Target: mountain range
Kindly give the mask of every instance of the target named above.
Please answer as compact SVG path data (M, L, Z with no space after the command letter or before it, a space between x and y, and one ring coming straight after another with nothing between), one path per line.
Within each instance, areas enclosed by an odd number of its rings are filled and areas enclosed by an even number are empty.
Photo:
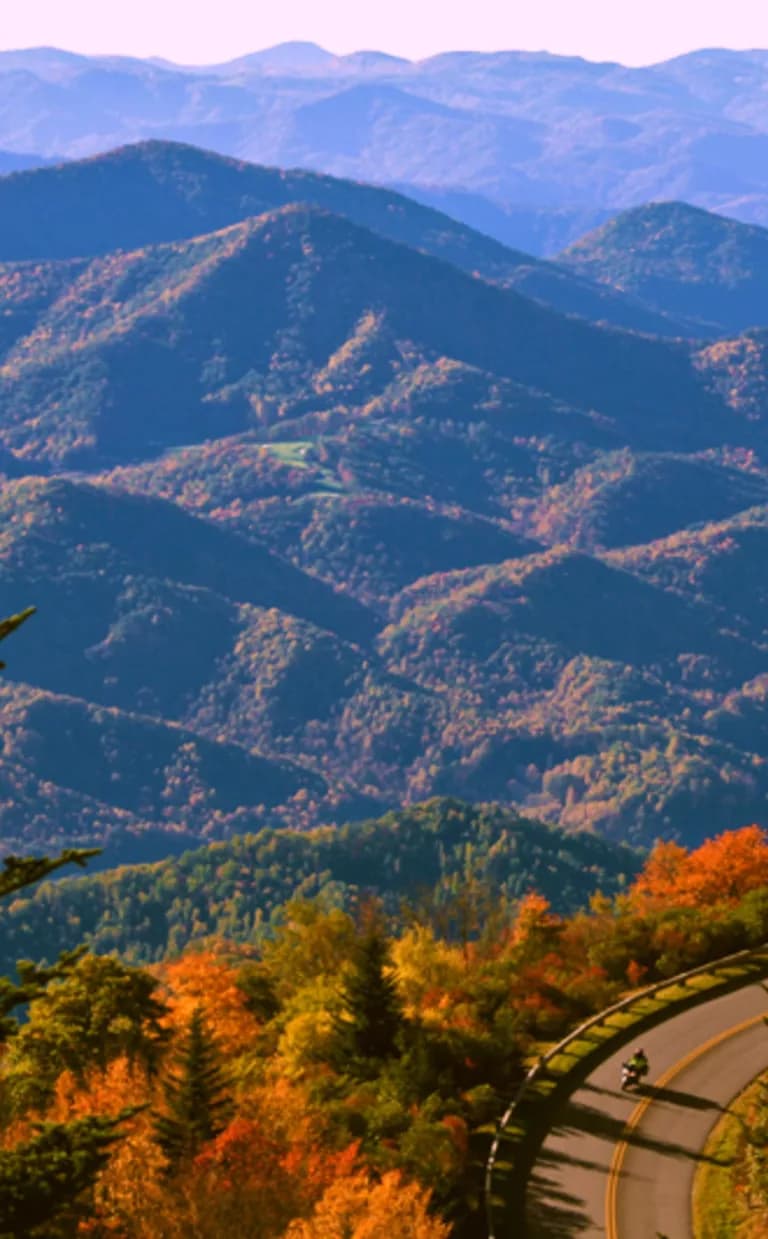
M549 821L646 844L661 831L694 842L720 828L766 815L768 735L760 719L766 690L766 595L761 567L768 545L767 309L760 296L768 233L676 203L636 209L609 221L550 263L524 256L397 194L313 174L280 174L174 144L146 143L95 159L0 178L0 295L0 581L7 613L34 602L39 616L15 636L3 689L0 829L9 850L104 842L116 860L145 860L246 831L344 821L433 795L497 800ZM598 304L661 322L664 335L598 321ZM551 289L587 289L591 314L562 313ZM541 276L537 300L518 282L521 270Z
M44 180L31 174L0 178L0 216L4 221L0 260L8 261L95 256L118 250L131 250L150 244L191 238L299 201L341 215L392 240L420 250L505 287L516 288L560 310L625 327L669 336L706 333L706 327L670 317L626 294L617 293L603 281L587 280L564 266L515 251L433 209L426 208L402 195L308 172L290 172L251 165L178 144L148 142L123 148L104 157L71 163L55 169ZM54 193L58 209L52 218L47 196Z
M552 255L618 210L657 200L682 200L753 223L768 223L768 106L768 52L706 49L642 69L536 52L447 53L414 63L373 51L338 57L313 44L286 44L219 65L188 66L116 56L88 57L49 48L0 53L0 149L20 158L71 159L106 151L118 145L150 138L191 143L239 158L394 185L515 247Z

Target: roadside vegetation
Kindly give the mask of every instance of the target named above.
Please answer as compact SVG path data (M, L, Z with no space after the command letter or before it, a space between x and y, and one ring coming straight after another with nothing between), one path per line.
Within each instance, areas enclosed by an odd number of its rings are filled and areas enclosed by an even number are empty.
M715 1239L726 1234L737 1239L759 1239L768 1232L768 1073L756 1080L737 1098L712 1131L697 1171L694 1187L693 1212L694 1239Z

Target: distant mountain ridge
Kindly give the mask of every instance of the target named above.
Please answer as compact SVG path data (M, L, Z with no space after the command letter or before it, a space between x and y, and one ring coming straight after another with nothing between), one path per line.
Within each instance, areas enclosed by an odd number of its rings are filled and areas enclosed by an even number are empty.
M140 139L180 140L260 163L305 167L339 176L448 192L469 191L499 208L617 210L656 200L682 200L751 222L768 224L768 104L768 54L758 51L702 50L642 69L534 52L448 53L413 63L372 50L339 57L312 44L279 45L220 65L188 67L116 56L86 57L44 48L0 54L0 149L74 159ZM529 247L506 223L498 238L520 249Z

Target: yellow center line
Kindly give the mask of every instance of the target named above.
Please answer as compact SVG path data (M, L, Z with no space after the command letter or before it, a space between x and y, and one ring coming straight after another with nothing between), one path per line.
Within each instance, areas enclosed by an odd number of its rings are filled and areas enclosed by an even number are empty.
M605 1203L606 1231L607 1239L618 1239L618 1213L617 1206L618 1186L623 1165L629 1146L629 1137L634 1129L638 1126L654 1099L652 1095L644 1098L636 1107L626 1122L621 1139L615 1148L608 1174ZM764 1021L764 1015L759 1015L751 1018L719 1034L696 1048L676 1063L654 1082L654 1088L663 1088L694 1062L705 1055L725 1041Z

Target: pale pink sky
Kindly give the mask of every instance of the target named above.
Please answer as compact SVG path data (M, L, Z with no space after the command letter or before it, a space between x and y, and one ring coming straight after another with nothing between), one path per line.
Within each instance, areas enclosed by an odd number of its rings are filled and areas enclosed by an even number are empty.
M616 59L628 64L645 64L697 48L718 46L735 48L768 47L768 0L358 0L358 4L345 0L0 0L0 49L47 45L90 53L108 52L142 56L161 55L185 63L213 63L288 40L312 40L337 53L373 48L414 58L454 49L494 50L520 48L582 55L590 59Z

